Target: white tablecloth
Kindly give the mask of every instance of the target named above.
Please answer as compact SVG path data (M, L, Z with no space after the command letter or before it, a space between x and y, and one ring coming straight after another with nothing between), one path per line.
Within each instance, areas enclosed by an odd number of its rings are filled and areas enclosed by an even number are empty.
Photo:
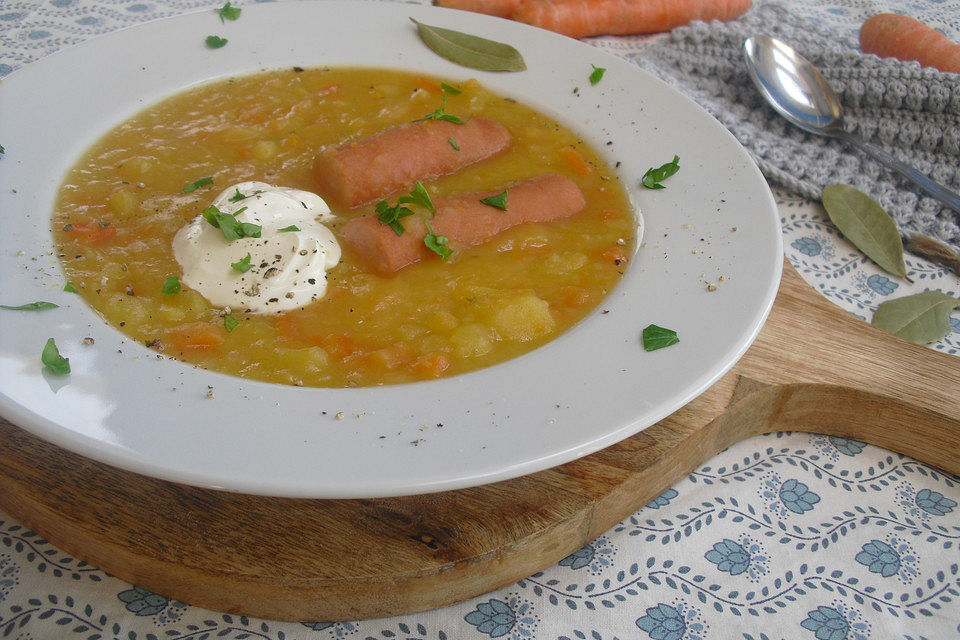
M715 457L642 509L556 565L500 590L439 610L390 619L308 624L259 620L200 609L130 585L61 552L0 511L0 636L7 638L272 638L544 639L766 640L956 639L960 633L960 480L916 461L854 440L797 433L777 433L744 441ZM851 312L867 320L882 300L934 288L960 297L960 280L940 267L908 255L907 263L914 285L884 274L839 236L818 205L776 190L788 259L819 292ZM0 0L0 77L43 56L117 28L223 3L197 0ZM916 16L960 41L960 1L791 0L785 4L793 11L848 32L856 30L865 16L892 9ZM622 56L643 46L643 38L598 38L592 44ZM952 354L960 353L960 317L951 317L953 333L930 347Z

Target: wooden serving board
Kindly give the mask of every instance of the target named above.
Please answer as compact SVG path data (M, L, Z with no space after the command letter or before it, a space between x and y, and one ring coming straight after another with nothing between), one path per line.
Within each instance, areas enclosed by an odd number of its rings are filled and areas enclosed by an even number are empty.
M671 416L612 447L556 468L487 486L435 494L389 499L351 500L281 499L212 491L155 480L100 464L50 445L0 420L0 507L68 553L123 579L171 598L220 611L285 620L344 620L396 615L443 606L499 588L553 564L612 527L721 450L748 436L783 429L810 431L860 439L897 451L954 473L960 473L960 358L901 341L853 317L812 290L788 264L771 314L757 340L733 369L702 395Z

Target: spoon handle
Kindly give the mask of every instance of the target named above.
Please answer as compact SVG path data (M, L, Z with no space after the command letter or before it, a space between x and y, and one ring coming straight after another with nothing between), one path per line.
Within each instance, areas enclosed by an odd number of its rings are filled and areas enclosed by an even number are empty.
M895 170L913 182L929 195L955 211L960 212L960 195L922 173L913 167L899 160L882 148L863 141L852 135L846 134L842 136L845 141L858 147L874 159Z

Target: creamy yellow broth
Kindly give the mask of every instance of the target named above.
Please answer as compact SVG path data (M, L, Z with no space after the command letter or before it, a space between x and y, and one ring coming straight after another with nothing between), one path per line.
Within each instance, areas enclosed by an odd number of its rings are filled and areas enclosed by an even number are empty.
M231 314L240 324L227 332L223 311L186 286L173 296L161 293L165 279L182 274L170 248L174 234L231 184L251 180L315 191L310 168L319 148L421 118L441 106L439 79L384 69L327 68L281 70L211 83L171 97L117 126L89 149L65 177L52 219L52 230L67 279L110 324L161 353L198 366L243 377L296 385L340 387L399 383L457 374L500 362L536 348L572 326L598 304L619 279L635 241L635 222L626 192L609 166L571 131L538 111L488 91L475 81L454 83L463 93L447 97L446 112L462 117L485 117L504 123L514 138L510 151L425 185L431 195L491 189L548 172L564 173L576 181L587 198L587 209L564 221L518 226L479 246L412 265L387 278L368 273L346 247L342 262L330 271L326 298L296 311L271 315ZM342 222L373 211L373 205L349 211L334 210ZM215 183L181 194L183 186L210 175ZM398 193L385 198L393 205Z

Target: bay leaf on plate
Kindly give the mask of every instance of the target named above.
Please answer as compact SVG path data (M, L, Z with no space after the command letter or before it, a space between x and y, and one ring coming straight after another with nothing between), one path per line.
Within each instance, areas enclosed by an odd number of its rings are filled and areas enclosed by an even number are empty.
M960 300L939 291L927 291L921 293L889 300L879 305L873 317L872 324L877 327L916 344L926 344L944 338L951 330L949 318L953 309L960 308Z
M416 25L419 36L427 46L440 56L463 66L486 71L521 71L526 69L525 61L519 51L510 45L503 43L449 29L424 24L410 18Z
M822 203L832 222L851 243L886 272L902 277L907 279L902 241L894 220L878 203L865 193L847 185L833 184L824 188L822 195Z

